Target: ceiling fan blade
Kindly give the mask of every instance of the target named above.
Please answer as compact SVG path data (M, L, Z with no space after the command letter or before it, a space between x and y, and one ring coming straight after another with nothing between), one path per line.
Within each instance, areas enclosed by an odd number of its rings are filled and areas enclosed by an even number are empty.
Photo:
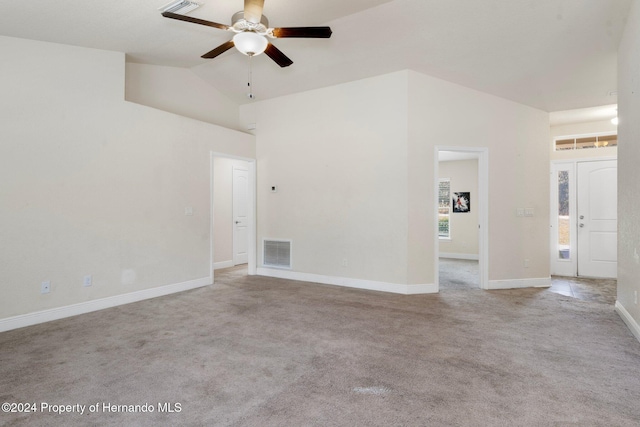
M332 34L332 30L327 25L322 27L297 27L275 28L273 30L273 35L277 38L330 38Z
M170 12L163 12L162 15L163 17L174 19L194 23L198 24L217 28L225 30L229 30L229 26L222 24L217 23L188 16L174 13Z
M234 43L231 39L230 41L226 42L207 53L201 56L202 58L209 59L214 58L225 52L233 47L234 47Z
M285 67L289 66L294 63L281 51L273 45L274 44L269 43L264 53L268 56L281 67Z
M261 23L262 13L263 15L264 0L244 0L244 19L255 24Z

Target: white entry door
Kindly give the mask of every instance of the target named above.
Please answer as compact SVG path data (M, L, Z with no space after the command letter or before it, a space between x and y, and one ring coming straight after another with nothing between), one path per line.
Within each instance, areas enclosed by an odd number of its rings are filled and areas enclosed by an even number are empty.
M577 163L577 223L578 259L578 276L615 278L617 274L617 161L612 159L607 161L583 162Z
M234 265L243 264L248 262L248 197L248 171L244 169L233 168L233 183L232 181L233 193L233 261Z

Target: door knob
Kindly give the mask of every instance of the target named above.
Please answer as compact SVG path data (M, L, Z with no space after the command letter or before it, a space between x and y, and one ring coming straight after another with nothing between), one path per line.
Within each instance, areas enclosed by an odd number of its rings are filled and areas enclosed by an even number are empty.
M579 218L580 219L584 219L584 215L580 215Z
M239 221L235 221L235 224L239 224L241 222Z
M579 227L583 228L581 227L584 227L584 225L585 224L581 223L580 222Z

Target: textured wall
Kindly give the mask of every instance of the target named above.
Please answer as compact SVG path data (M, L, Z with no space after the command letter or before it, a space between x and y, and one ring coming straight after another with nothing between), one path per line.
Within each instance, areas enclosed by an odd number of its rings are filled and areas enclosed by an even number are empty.
M619 50L618 59L618 105L620 122L618 126L619 138L618 179L618 290L617 300L633 318L637 326L640 322L640 307L636 302L635 295L640 293L640 200L637 196L640 182L640 169L638 165L640 157L640 1L634 0Z
M549 278L549 239L548 234L549 192L549 121L547 113L493 96L410 71L403 71L386 75L261 102L241 108L241 115L256 121L258 176L258 237L293 239L293 270L297 272L408 284L434 284L435 233L434 226L434 150L436 146L489 147L490 183L490 279ZM516 207L534 207L536 214L533 218L515 218ZM278 194L267 191L270 185L279 185ZM524 266L524 259L530 259L529 267Z
M293 240L293 271L333 276L381 281L392 283L406 283L407 202L406 143L407 124L406 76L403 72L392 74L264 101L253 104L256 123L258 222L258 247L263 238L280 238ZM278 193L271 193L269 187L278 185Z
M409 226L417 231L410 233L413 238L433 242L434 236L432 229L419 229L423 217L431 222L436 209L432 209L433 191L433 147L488 147L489 182L489 280L549 279L549 149L549 114L542 111L487 94L414 72L409 72L410 125L409 154L411 169L417 171L411 180L410 203L419 203L424 196L430 205L416 205L416 210L425 210L421 216L417 214ZM410 254L410 267L429 269L418 274L434 275L433 270L428 268L432 255L417 251ZM516 217L517 207L532 207L536 214L532 217ZM523 263L526 258L530 261L527 268Z
M0 84L0 117L4 118L0 131L0 258L0 318L64 306L207 277L211 275L210 210L210 152L215 151L253 158L254 148L253 136L124 101L124 54L12 38L0 37L0 47L4 59ZM51 293L40 295L40 282L51 280ZM82 287L83 276L93 274L93 286ZM185 216L185 206L193 209L193 216Z
M188 69L182 68L132 63L126 63L125 95L127 100L187 117L233 129L240 130L238 120L239 106Z

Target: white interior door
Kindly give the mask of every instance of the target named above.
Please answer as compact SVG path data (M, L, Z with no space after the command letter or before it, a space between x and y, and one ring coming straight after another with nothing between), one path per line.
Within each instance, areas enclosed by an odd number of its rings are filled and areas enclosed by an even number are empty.
M233 190L233 265L244 264L248 262L248 217L249 212L248 197L248 171L244 169L233 168L233 182L232 184Z
M578 271L579 276L616 278L617 274L617 161L612 159L607 161L587 162L580 162L577 166L577 209Z

